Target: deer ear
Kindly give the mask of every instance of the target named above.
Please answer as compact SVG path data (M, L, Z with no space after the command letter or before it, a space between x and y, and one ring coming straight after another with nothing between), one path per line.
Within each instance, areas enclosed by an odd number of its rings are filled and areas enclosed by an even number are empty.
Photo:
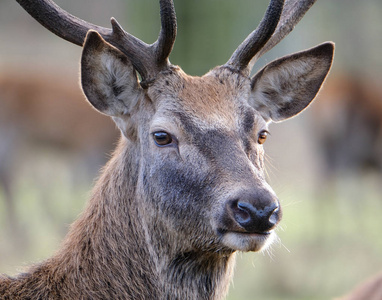
M121 116L129 114L131 107L137 103L138 97L142 90L139 85L136 73L129 59L120 51L108 43L95 31L90 30L87 34L84 45L81 61L81 81L83 90L89 102L99 111L110 116Z
M316 96L331 67L334 53L334 43L327 42L314 48L275 60L267 65L252 78L252 91L249 103L268 121L282 121L296 115L306 108Z

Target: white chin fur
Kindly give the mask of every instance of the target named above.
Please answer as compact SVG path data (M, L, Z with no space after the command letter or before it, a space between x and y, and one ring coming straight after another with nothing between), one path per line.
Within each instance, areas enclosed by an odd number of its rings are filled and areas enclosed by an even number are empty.
M255 234L249 234L233 232L229 232L225 233L222 239L223 244L228 247L235 250L247 252L250 251L254 251L254 252L266 249L269 246L276 240L276 234L273 230L269 235Z

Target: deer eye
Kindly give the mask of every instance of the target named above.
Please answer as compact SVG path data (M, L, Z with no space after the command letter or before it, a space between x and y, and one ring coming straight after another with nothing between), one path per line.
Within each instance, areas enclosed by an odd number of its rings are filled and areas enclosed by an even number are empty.
M157 131L159 132L154 132L153 135L154 140L157 146L165 146L170 144L173 142L173 138L172 137L169 133L162 131Z
M264 130L260 132L258 136L258 143L260 144L264 144L266 140L269 133L269 132Z

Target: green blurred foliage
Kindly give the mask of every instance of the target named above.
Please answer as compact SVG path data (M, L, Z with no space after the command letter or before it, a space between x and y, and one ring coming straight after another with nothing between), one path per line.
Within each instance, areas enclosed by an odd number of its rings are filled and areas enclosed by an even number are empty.
M187 1L179 0L175 2L178 24L178 33L174 49L171 55L171 62L175 64L180 65L185 72L192 75L202 75L210 69L227 61L235 49L244 39L257 25L263 14L267 6L268 2L263 0L255 2L250 0L242 0L238 2L223 0L213 0L209 1L197 0ZM159 18L159 5L153 5L153 0L143 0L139 1L127 1L127 10L128 30L148 43L152 43L157 37L159 30L160 19Z

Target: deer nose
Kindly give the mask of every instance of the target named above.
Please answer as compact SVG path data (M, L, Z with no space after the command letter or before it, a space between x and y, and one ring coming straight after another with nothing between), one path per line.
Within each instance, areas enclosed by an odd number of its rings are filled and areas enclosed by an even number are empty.
M247 196L227 202L228 204L228 212L234 224L234 228L239 226L240 230L238 231L244 231L247 233L266 233L272 230L278 224L281 219L281 211L278 200L270 196L256 196L251 199Z

